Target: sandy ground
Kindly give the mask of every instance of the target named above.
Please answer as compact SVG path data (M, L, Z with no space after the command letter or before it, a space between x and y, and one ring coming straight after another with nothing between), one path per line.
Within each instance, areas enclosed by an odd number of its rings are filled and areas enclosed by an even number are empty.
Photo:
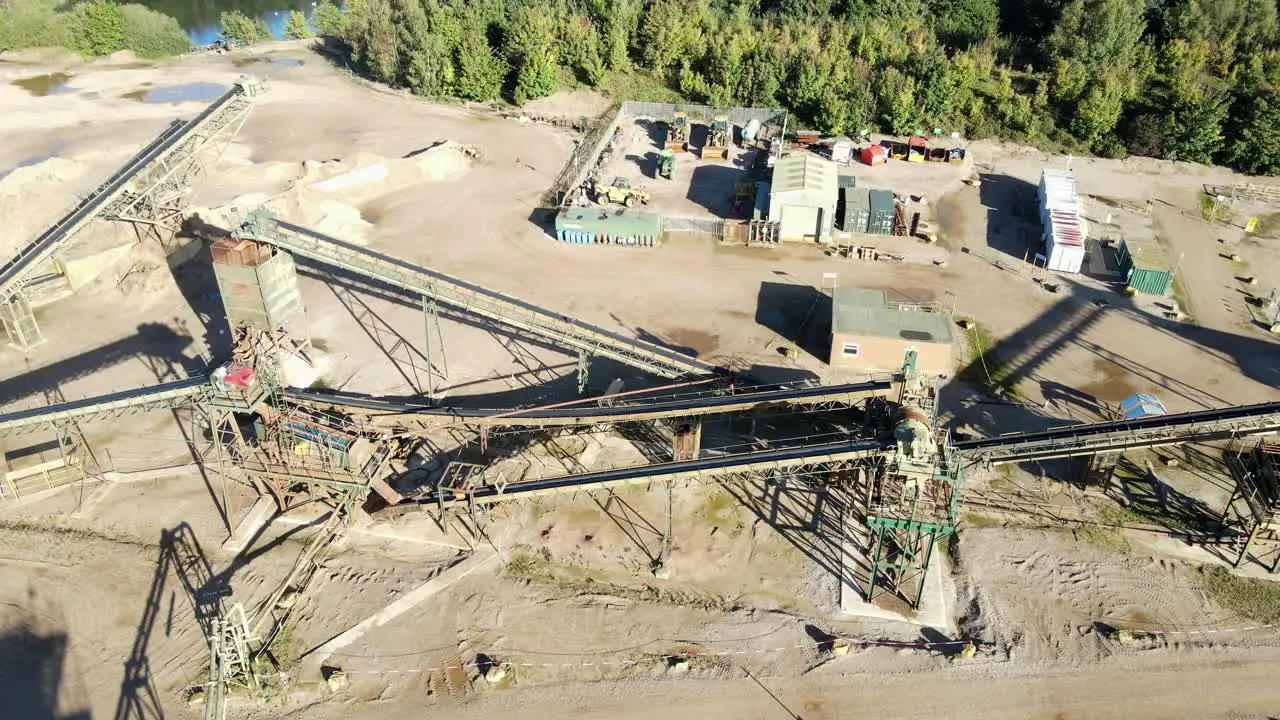
M975 388L953 381L942 390L947 416L987 434L1107 415L1115 402L1134 391L1155 391L1173 411L1275 399L1274 339L1242 317L1237 268L1218 254L1236 246L1264 288L1280 261L1271 244L1198 220L1198 185L1233 180L1227 171L1150 161L1074 160L1082 190L1107 201L1116 232L1158 235L1177 257L1194 324L1164 319L1154 302L1126 300L1097 277L1065 278L1051 294L1017 263L1030 248L1026 198L1044 165L1066 160L989 142L969 145L982 184L968 187L952 166L850 168L860 182L921 196L940 245L892 237L877 241L919 261L895 264L839 260L807 246L768 251L725 248L688 236L653 250L556 244L530 218L530 210L564 163L576 138L567 130L463 106L430 104L360 84L294 44L266 48L280 64L248 56L186 58L163 65L0 63L0 212L7 222L6 252L40 231L174 118L197 114L202 102L147 103L138 94L207 82L223 88L245 71L268 74L272 85L220 165L197 185L193 201L208 222L232 224L259 203L370 247L628 334L671 343L769 377L853 378L824 365L825 321L817 289L825 272L908 299L952 303L988 327L1023 399L994 405ZM527 716L637 717L689 710L712 717L842 717L874 711L886 717L1260 717L1277 709L1268 681L1277 661L1272 634L1117 651L1091 633L1092 623L1229 628L1240 625L1186 579L1184 564L1154 546L1118 556L1064 536L1007 528L966 529L957 545L957 623L995 653L966 665L922 650L874 647L837 659L816 649L825 632L878 641L937 640L914 626L856 621L839 615L829 547L801 522L769 524L747 508L758 503L701 488L676 493L670 578L656 581L647 567L657 548L664 496L637 489L611 505L586 496L504 511L489 532L506 561L531 553L536 561L524 575L478 574L348 649L352 687L330 698L307 684L262 708L240 703L244 717L419 717L425 705L442 717ZM0 669L58 656L63 680L52 708L109 716L121 694L124 665L139 637L166 717L195 717L180 693L203 672L199 634L175 577L168 577L156 621L145 628L162 532L187 522L234 600L253 605L286 573L307 534L277 523L241 563L219 551L228 523L243 515L253 498L232 487L225 520L212 506L221 482L192 476L116 486L75 515L84 496L74 491L0 511L0 632ZM0 351L0 404L7 410L145 384L203 364L227 342L207 266L194 261L171 273L158 256L139 254L134 265L38 315L50 341L26 354ZM327 382L376 394L421 390L423 319L419 306L350 290L321 269L304 269L302 286L312 336L332 360ZM287 646L298 653L313 647L435 575L456 551L421 543L440 534L417 515L385 525L401 542L352 532L324 565ZM561 397L574 386L572 356L451 315L441 318L453 400L493 406ZM193 438L163 413L89 428L106 466L134 470L185 463ZM523 664L514 689L443 690L437 668L484 653ZM678 214L709 215L721 198L703 166L683 161L654 206ZM596 115L600 99L568 95L544 100L530 116ZM9 82L57 70L69 73L64 92L39 97ZM652 140L635 125L617 172L646 175L641 148ZM736 654L678 669L663 665L662 654L692 649ZM1223 489L1171 473L1168 483L1213 505ZM634 462L622 444L602 440L595 462ZM591 386L599 391L615 376L644 381L603 363L592 370ZM381 165L387 178L354 189L340 179ZM115 242L122 229L103 225L82 241ZM794 519L813 509L798 497L780 500ZM1152 218L1136 212L1153 193L1161 200ZM806 350L795 362L777 353L784 342Z

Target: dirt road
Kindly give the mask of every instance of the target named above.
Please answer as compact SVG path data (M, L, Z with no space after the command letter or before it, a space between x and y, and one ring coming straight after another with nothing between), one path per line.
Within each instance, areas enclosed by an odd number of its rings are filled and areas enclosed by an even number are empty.
M1274 657L1263 660L1221 660L1200 665L1135 671L1106 668L1064 676L1060 670L1016 678L993 678L963 670L925 677L914 675L841 679L837 688L832 681L747 679L711 684L663 684L660 690L645 695L633 694L609 703L565 706L563 696L520 703L519 717L526 720L548 720L570 716L584 720L636 720L665 717L694 717L709 720L838 720L858 718L980 718L987 720L1104 720L1110 718L1140 720L1184 718L1266 718L1280 715L1280 698L1273 681L1280 665ZM465 710L432 712L438 718L473 718L492 715L494 707L485 703ZM393 720L406 716L389 714L379 716Z

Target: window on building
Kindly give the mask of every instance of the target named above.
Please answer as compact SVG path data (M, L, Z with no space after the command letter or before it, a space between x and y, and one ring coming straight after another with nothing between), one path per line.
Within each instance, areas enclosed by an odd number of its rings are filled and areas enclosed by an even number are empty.
M843 357L856 357L859 353L859 345L855 343L843 343L841 353Z

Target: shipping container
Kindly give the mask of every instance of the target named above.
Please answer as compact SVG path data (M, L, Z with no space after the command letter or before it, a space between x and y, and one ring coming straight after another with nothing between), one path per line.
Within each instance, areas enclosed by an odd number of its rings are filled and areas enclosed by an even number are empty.
M845 175L843 174L838 176L837 181L838 188L850 188L857 187L857 178L853 175Z
M869 212L866 232L870 234L892 235L894 231L895 219L895 201L892 191L880 189L869 190Z
M1173 280L1173 272L1161 247L1154 241L1142 241L1125 238L1121 240L1117 256L1122 270L1125 274L1127 288L1139 293L1151 295L1162 296L1168 292Z
M867 233L870 210L869 190L864 188L841 188L842 201L841 228L844 232L856 233Z
M570 207L562 209L557 215L555 222L555 236L557 240L572 244L614 244L634 246L652 246L658 244L662 231L661 215L657 213L611 208L594 208Z

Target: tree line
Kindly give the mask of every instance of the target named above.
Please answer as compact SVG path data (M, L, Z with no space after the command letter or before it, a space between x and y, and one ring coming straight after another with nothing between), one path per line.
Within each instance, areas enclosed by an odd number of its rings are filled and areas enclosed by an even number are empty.
M681 99L718 106L782 106L801 123L830 134L856 134L871 130L900 134L937 128L975 138L999 137L1055 150L1119 157L1131 154L1233 166L1253 174L1280 174L1280 52L1276 0L347 0L344 14L324 0L311 19L318 32L341 41L358 67L376 80L428 97L523 102L574 85L610 89L635 99Z
M133 50L139 57L156 58L180 54L191 50L190 40L174 18L139 4L122 4L108 0L87 0L77 3L67 3L60 0L0 0L0 52L40 47L64 47L86 57L100 56L123 50Z

